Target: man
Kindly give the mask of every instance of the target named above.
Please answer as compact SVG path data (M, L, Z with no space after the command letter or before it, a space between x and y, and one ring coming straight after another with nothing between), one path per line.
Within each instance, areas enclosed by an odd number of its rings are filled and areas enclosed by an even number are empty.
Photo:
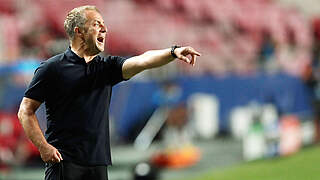
M45 180L52 180L58 179L71 180L88 179L101 180L107 180L107 166L111 164L109 137L108 115L112 86L124 80L128 80L136 74L144 70L161 66L166 64L177 58L192 65L196 63L196 57L201 55L190 47L173 47L168 49L147 51L141 55L130 58L126 60L121 57L113 56L101 57L98 53L103 52L107 30L102 17L95 6L81 6L69 12L64 23L64 27L70 41L70 47L63 53L53 57L44 62L38 67L21 103L18 115L20 121L27 135L39 150L42 160L46 163ZM45 102L47 115L47 129L44 137L39 127L35 112L43 101ZM191 56L191 59L187 58L187 54Z

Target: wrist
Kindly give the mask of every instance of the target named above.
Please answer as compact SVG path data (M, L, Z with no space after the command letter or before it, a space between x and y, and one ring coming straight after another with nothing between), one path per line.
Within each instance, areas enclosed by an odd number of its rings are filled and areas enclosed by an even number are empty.
M175 45L171 47L171 51L170 52L172 57L177 58L177 54L176 56L175 51L176 49L182 47L178 45Z
M38 147L38 149L40 152L44 150L45 149L46 149L51 145L49 143L45 142L43 143L41 143Z

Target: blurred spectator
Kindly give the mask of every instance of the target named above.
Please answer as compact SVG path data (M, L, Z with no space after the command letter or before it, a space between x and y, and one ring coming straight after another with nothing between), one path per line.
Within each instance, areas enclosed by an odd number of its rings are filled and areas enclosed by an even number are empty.
M308 68L306 72L304 80L305 80L306 85L312 89L313 97L313 103L315 119L316 133L316 141L319 142L320 140L320 18L316 17L314 18L313 18L311 26L313 34L312 55L312 62Z
M262 30L262 40L259 52L259 61L260 67L267 70L267 71L271 71L275 69L273 67L275 63L274 61L274 57L276 45L269 31L264 30L263 32Z

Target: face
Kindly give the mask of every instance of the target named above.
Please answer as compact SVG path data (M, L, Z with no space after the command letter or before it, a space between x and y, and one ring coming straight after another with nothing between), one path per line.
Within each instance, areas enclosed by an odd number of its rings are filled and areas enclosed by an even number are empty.
M95 55L103 51L104 51L105 41L106 34L107 30L104 24L104 22L102 16L97 12L93 10L90 10L86 11L87 22L85 24L84 35L83 37L86 48L87 53L91 55Z

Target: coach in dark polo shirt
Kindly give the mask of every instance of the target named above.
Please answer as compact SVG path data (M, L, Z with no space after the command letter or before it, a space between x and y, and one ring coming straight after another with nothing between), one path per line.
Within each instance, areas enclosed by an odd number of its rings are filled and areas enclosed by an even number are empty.
M200 54L190 47L182 47L174 46L168 49L147 51L141 55L126 59L116 56L110 56L102 57L98 54L104 50L105 40L107 29L97 8L93 6L81 6L69 12L64 23L65 30L70 40L70 47L63 53L55 56L45 61L38 67L21 103L18 116L27 135L40 151L41 157L46 164L45 179L52 180L60 179L69 180L89 179L96 180L107 180L107 165L111 165L109 137L109 124L108 117L112 86L135 75L143 70L162 66L177 58L193 65ZM36 117L35 112L44 101L47 113L47 129L44 136L41 131Z

